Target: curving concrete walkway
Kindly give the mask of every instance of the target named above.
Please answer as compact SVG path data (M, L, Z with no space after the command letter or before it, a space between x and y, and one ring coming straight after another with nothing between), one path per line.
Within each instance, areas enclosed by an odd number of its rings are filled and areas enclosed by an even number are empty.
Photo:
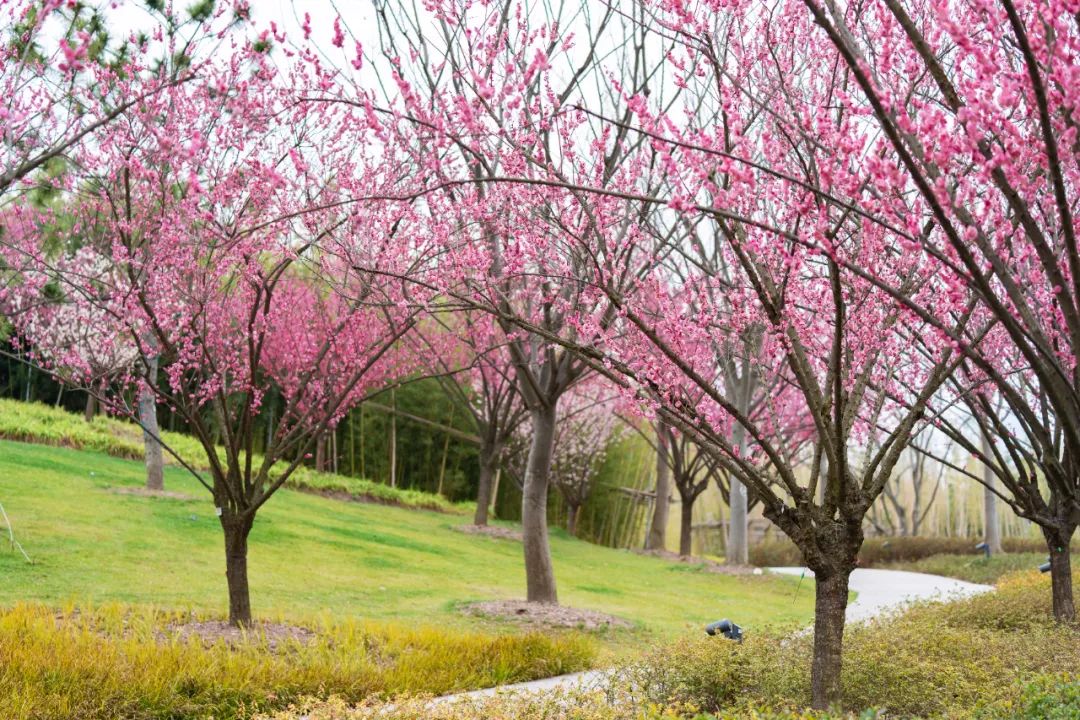
M972 583L941 576L903 571L872 569L856 569L851 576L849 589L857 593L856 599L847 606L847 618L848 622L858 622L880 617L899 610L910 603L927 600L952 600L968 597L993 590L992 586ZM556 690L579 690L597 687L610 677L612 671L595 670L501 686L440 697L435 702L454 701L460 699L479 698L500 693L540 693ZM813 572L801 567L768 567L769 572L813 578Z
M853 572L850 579L849 589L857 593L856 599L847 606L847 622L857 622L879 617L902 608L909 603L927 600L955 600L991 591L993 586L972 583L942 576L903 571L859 568ZM808 578L813 578L813 572L802 567L776 567L767 569L775 573L793 575L804 575Z

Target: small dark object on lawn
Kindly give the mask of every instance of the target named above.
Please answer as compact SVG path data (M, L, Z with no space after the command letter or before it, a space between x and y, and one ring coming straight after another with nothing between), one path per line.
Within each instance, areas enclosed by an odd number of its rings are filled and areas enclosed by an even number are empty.
M727 619L724 619L707 625L705 629L706 633L711 636L715 636L718 632L728 639L735 640L741 642L743 638L743 633L741 627Z
M1046 562L1038 567L1041 573L1045 573L1050 572L1051 568L1051 562L1049 558Z
M991 549L988 543L983 542L976 545L975 549L984 553L986 558L991 558Z

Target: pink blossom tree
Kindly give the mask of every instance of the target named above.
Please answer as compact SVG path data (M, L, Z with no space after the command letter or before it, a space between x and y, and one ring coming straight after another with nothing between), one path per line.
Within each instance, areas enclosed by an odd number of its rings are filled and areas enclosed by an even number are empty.
M581 510L591 495L596 477L611 445L618 440L624 428L617 411L622 400L614 388L594 374L570 389L560 404L559 415L556 422L556 433L551 471L553 484L563 500L567 511L567 531L572 535L577 535Z
M29 178L55 161L70 160L70 153L144 100L177 83L187 82L198 75L202 61L192 59L206 54L222 42L229 29L247 16L242 6L214 9L212 4L198 3L186 14L149 8L149 23L143 34L113 41L109 34L108 9L60 0L3 0L0 4L0 26L4 27L0 57L0 121L3 130L0 145L0 201L23 185Z
M517 387L534 429L524 481L522 515L528 600L557 603L557 594L547 535L547 506L559 399L588 372L587 363L558 344L559 337L583 341L577 319L588 316L603 327L616 319L610 299L577 282L572 264L592 262L586 257L571 258L559 247L569 235L618 236L639 232L632 218L642 209L634 200L612 193L603 204L569 190L556 194L545 183L548 178L570 178L589 167L591 184L611 188L629 185L641 177L643 139L606 138L606 129L579 113L548 121L597 84L607 82L594 58L613 35L630 45L644 34L611 7L594 16L580 13L572 3L553 10L554 17L536 17L512 0L496 4L443 0L419 10L380 3L385 59L397 84L398 97L392 114L417 130L417 164L426 167L431 179L429 203L442 207L427 235L432 255L440 257L438 277L425 281L458 303L492 313L503 329ZM663 66L662 52L640 48L638 60L619 69L619 81L635 91L647 91ZM637 253L607 258L609 270L626 284L636 283ZM581 42L577 47L560 33L563 22L576 24ZM522 176L524 182L504 183L505 175ZM529 329L513 323L520 317L529 317ZM566 72L557 76L549 72L555 65Z
M1067 621L1075 618L1068 547L1079 521L1080 385L1076 371L1080 324L1080 261L1074 203L1079 169L1075 161L1077 88L1074 78L1080 41L1073 4L1056 0L941 3L880 1L857 13L806 0L801 7L817 50L844 64L852 80L852 107L881 138L882 164L870 167L867 180L881 192L905 199L903 232L894 233L901 251L922 253L924 272L949 293L970 293L978 300L978 320L962 334L952 333L939 304L914 297L882 279L873 268L860 268L960 350L966 366L961 389L979 431L990 440L987 453L977 439L954 431L953 438L973 454L999 479L1013 508L1041 527L1050 553L1055 616Z
M489 314L465 310L456 310L446 317L446 313L434 314L439 323L436 333L421 332L433 374L438 377L447 393L468 411L479 442L479 470L477 500L473 523L478 526L486 526L498 475L506 450L528 415L516 385L513 361L507 349L507 340L498 324ZM456 347L446 348L447 339L452 339Z
M201 82L176 85L149 98L101 137L93 149L79 154L78 219L69 231L107 261L111 270L107 283L90 277L87 271L59 272L62 263L31 232L14 251L63 290L64 299L82 318L101 318L116 340L136 347L143 369L160 356L163 373L132 372L121 386L142 388L175 409L205 450L209 478L189 467L213 497L224 534L230 622L243 626L252 622L247 567L248 539L257 513L352 406L389 379L412 371L414 362L394 349L424 302L415 288L404 288L358 268L375 264L398 269L410 259L397 242L399 228L409 225L412 209L363 200L401 187L407 180L407 166L394 160L392 148L359 130L345 139L338 130L342 125L365 128L364 120L343 106L305 105L291 88L328 79L303 62L280 71L270 60L262 42L235 42L231 52L204 69ZM261 456L254 454L256 420L270 388L282 399L277 424ZM17 317L17 327L33 345L48 349L55 338Z
M540 248L544 263L518 265L546 298L546 287L579 287L604 313L584 312L577 306L555 305L575 333L558 333L539 316L507 303L475 301L530 336L559 344L692 438L717 464L751 491L767 516L797 544L817 578L812 700L817 708L839 701L841 652L849 578L863 540L863 520L923 420L929 402L959 362L947 342L928 356L905 352L918 337L937 330L850 267L870 267L915 298L939 298L939 287L921 280L917 258L908 256L886 263L891 232L854 208L821 201L822 187L839 187L852 194L868 194L859 165L874 161L873 150L851 145L837 152L811 131L820 128L846 129L852 122L843 93L851 78L815 54L803 59L805 35L747 34L745 24L681 15L682 5L672 7L663 32L679 41L667 57L684 92L674 110L641 90L620 88L632 118L562 108L515 119L512 132L531 138L537 129L598 115L610 130L588 155L578 155L573 177L546 164L508 174L476 177L478 226L501 221L505 237L525 236L513 209L540 204L525 191L545 193L546 216L560 219L557 241L529 232L527 248ZM752 412L742 409L724 380L725 350L739 345L750 331L759 333L754 362L763 377L781 379ZM803 83L788 85L771 74L770 53L798 54ZM625 184L606 182L604 157L628 148L633 175L617 175ZM945 296L953 311L947 333L962 333L971 315L970 300L962 294ZM488 220L497 190L509 184L518 186L497 219ZM729 101L747 95L773 98L768 109ZM579 211L587 220L584 226L569 222ZM627 283L626 258L646 258L631 264ZM626 233L596 231L628 226ZM574 199L574 213L559 203Z

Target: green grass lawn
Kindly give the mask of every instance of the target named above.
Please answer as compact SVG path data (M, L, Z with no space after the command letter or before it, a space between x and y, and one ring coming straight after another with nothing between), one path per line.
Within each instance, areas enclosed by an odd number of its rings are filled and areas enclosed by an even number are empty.
M144 443L141 429L133 423L120 418L100 415L87 423L80 415L47 405L0 398L0 439L11 440L100 452L115 457L138 460L144 458ZM365 479L316 471L301 465L288 478L285 486L310 492L342 494L358 499L369 500L406 507L416 507L463 514L472 512L473 503L452 503L443 497L432 493L392 487ZM193 436L162 430L161 437L167 448L165 463L182 466L171 454L175 452L190 466L205 472L209 466L204 448ZM278 462L269 472L274 478L287 464ZM262 463L261 455L254 454L254 466ZM219 448L219 456L224 462L224 452Z
M152 498L116 492L143 484L142 463L92 452L0 440L0 498L21 543L36 563L29 566L17 552L0 549L0 605L30 600L51 603L98 604L113 601L224 613L226 606L222 534L207 492L179 468L166 468L166 488L190 495L191 499ZM260 512L251 536L249 566L255 616L299 619L321 615L478 629L499 629L493 624L460 615L455 607L464 601L524 597L523 554L519 543L467 535L452 529L466 518L434 512L340 501L283 489ZM552 548L561 603L614 614L634 622L638 628L601 638L607 647L619 650L700 630L704 623L728 616L750 629L771 625L801 626L812 619L813 587L807 582L796 595L797 578L717 575L689 566L587 544L553 529Z

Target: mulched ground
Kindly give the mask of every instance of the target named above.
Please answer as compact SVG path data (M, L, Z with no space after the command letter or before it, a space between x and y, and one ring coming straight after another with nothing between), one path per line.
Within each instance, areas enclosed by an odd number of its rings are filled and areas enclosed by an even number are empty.
M183 493L165 490L150 490L144 487L116 487L111 489L111 492L118 494L170 499L186 501L192 501L200 499Z
M469 524L454 527L455 530L466 534L475 535L480 535L498 539L509 540L521 542L523 538L521 531L501 526L481 526Z
M595 611L544 603L531 603L520 600L499 600L471 603L461 607L462 612L475 616L511 621L533 629L558 628L579 629L591 631L612 628L632 628L631 623L618 617Z
M293 642L305 644L310 642L317 636L314 632L306 628L279 623L259 622L252 627L244 630L230 625L225 621L212 620L210 621L193 621L169 624L163 632L163 636L176 636L185 641L194 638L209 646L221 641L231 647L254 643L265 642L267 648L272 652L276 651L280 646Z

